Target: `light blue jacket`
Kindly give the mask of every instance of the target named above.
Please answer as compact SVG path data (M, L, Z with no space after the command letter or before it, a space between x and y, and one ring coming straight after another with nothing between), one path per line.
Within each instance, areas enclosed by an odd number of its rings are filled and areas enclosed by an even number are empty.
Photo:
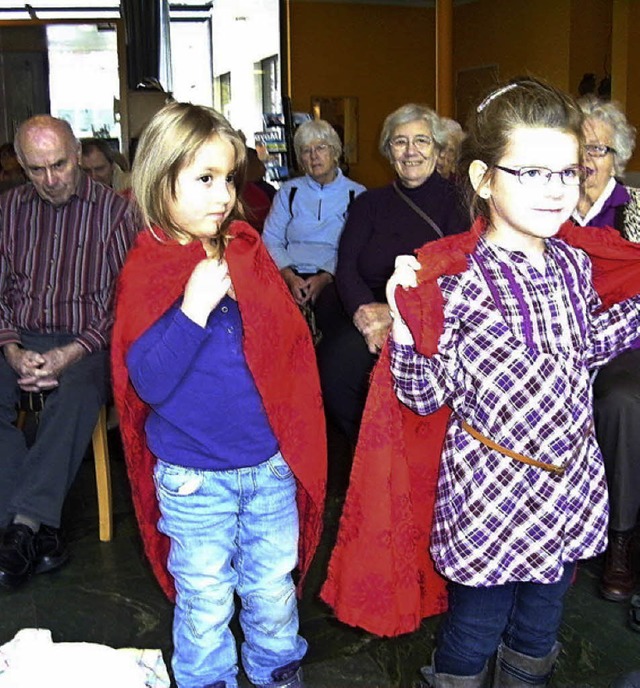
M322 270L335 275L338 245L351 199L365 191L365 187L349 179L338 168L336 178L328 184L321 185L308 175L285 182L275 195L271 209L264 225L263 240L278 268L292 267L301 273L315 273ZM292 188L296 189L292 198Z

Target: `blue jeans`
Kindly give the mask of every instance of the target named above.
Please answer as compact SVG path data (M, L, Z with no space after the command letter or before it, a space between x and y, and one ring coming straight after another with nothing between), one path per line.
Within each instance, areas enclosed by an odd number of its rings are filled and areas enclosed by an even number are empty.
M158 528L171 539L168 567L175 580L177 594L173 628L174 652L172 664L177 683L182 688L203 688L224 680L226 688L237 688L237 645L228 625L234 613L234 591L241 599L240 623L244 634L242 657L244 669L251 682L259 686L278 686L272 675L273 671L302 659L307 649L307 642L298 635L298 612L291 572L297 563L298 521L295 478L280 453L258 466L224 471L196 470L158 461L154 475L161 514Z
M564 597L571 583L576 564L566 564L562 579L556 584L546 584L523 582L486 587L472 587L449 582L449 610L439 631L435 660L435 672L459 676L474 676L482 671L487 661L496 651L501 642L513 650L531 657L540 658L550 653L556 640L561 621Z

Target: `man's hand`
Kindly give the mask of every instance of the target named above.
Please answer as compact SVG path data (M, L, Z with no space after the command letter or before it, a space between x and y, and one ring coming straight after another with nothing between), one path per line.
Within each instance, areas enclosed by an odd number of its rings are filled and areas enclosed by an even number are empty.
M37 352L21 348L21 347L14 343L4 345L3 350L5 359L17 374L21 378L30 376L37 369L44 364L44 357Z
M353 317L354 324L365 339L369 351L373 354L379 353L390 329L391 325L391 318L388 305L381 303L371 303L367 304L363 304L358 308Z
M45 361L39 370L39 378L42 384L48 385L50 380L58 380L66 368L82 359L89 352L76 341L62 347L56 347L42 354Z
M73 342L71 344L61 347L57 347L42 354L29 350L23 349L16 344L9 344L4 347L5 359L18 375L18 386L26 392L37 392L52 389L58 386L59 377L68 366L76 362L86 355L86 350L79 343Z

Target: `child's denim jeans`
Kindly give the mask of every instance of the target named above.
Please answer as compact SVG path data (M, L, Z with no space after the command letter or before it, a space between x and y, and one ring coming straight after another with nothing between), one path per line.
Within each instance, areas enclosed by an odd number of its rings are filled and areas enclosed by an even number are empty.
M482 672L487 662L495 653L500 643L504 642L511 649L528 656L537 658L546 656L554 647L561 622L564 597L572 581L575 568L574 563L566 565L562 579L554 584L523 582L484 587L472 587L454 583L449 583L449 610L439 631L435 657L436 672L461 676L473 676Z
M291 572L297 561L298 527L295 478L280 453L258 466L226 471L201 471L158 461L155 470L156 490L162 515L157 527L170 538L169 569L175 580L177 594L173 630L174 645L173 668L179 688L199 688L224 681L227 688L237 688L237 656L235 639L228 627L234 612L234 591L241 598L240 622L243 630L242 661L249 680L257 686L277 686L278 669L301 661L307 650L307 642L298 635L298 612Z

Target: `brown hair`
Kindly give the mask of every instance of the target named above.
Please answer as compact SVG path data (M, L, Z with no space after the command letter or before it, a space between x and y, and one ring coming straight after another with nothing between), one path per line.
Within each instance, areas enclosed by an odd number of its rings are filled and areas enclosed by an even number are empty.
M487 94L472 111L466 126L467 135L461 146L460 161L461 181L464 187L472 219L479 215L489 217L488 201L480 197L474 189L469 178L469 167L474 160L479 160L487 164L486 180L494 173L494 167L506 153L513 130L519 127L533 127L557 129L575 135L578 142L582 142L582 131L583 115L576 101L568 94L534 77L517 77Z
M239 198L246 174L246 149L241 137L224 117L211 108L187 103L172 102L166 105L152 118L141 136L132 170L132 188L146 224L159 226L171 237L183 243L191 242L191 237L177 226L170 213L170 200L176 200L176 184L179 173L192 162L196 153L205 142L216 136L230 143L234 147L236 164L234 171L236 191L236 202L232 211L221 227L217 239L218 250L221 256L228 239L228 227L233 219L243 219L244 215Z

